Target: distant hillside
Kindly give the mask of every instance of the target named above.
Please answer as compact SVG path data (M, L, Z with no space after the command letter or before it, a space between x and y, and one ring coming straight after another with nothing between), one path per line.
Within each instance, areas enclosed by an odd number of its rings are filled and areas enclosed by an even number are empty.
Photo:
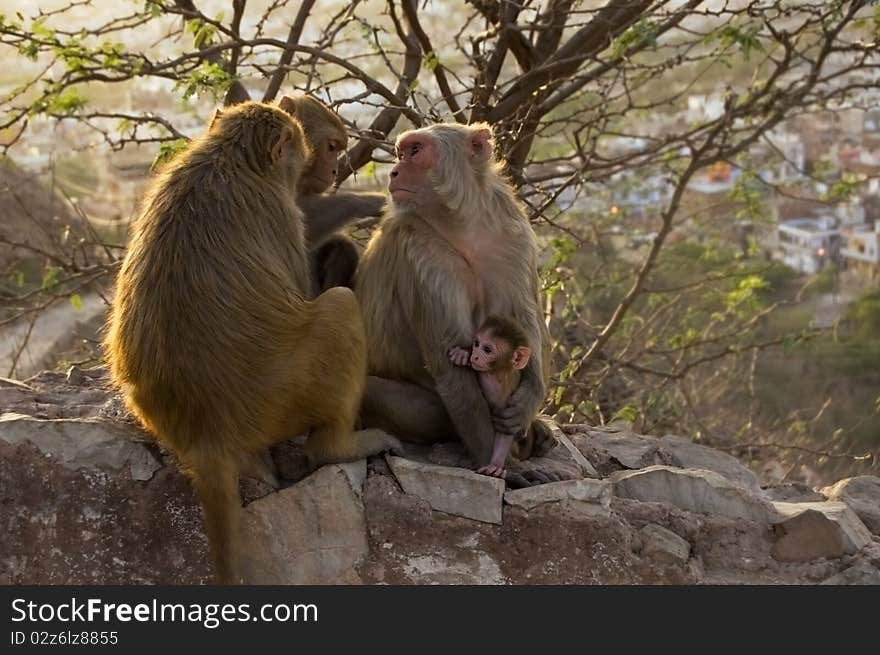
M36 174L23 170L7 157L0 157L0 274L7 275L12 272L11 265L15 260L42 258L39 253L24 247L12 247L10 243L25 244L39 251L55 255L63 252L65 243L82 236L83 230L80 221L73 216L64 200L45 185Z

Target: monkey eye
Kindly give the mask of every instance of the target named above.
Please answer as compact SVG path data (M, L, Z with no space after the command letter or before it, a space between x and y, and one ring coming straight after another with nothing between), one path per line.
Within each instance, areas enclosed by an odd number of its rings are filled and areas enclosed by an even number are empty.
M480 343L478 339L474 339L472 343L472 346L479 349Z
M483 347L483 351L488 354L491 354L492 350L489 345L484 345Z
M332 141L331 141L329 142L328 143L328 150L329 152L333 152L337 150L338 149L336 144Z
M414 156L420 151L422 147L420 143L414 143L410 148L410 156Z

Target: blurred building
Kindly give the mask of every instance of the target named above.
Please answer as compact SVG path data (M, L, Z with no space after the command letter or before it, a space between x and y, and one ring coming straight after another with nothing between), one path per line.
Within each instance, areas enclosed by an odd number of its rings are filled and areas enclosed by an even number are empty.
M845 268L872 281L880 279L880 220L876 220L872 226L866 225L850 227L842 232L843 242L840 252Z
M777 230L778 246L776 257L788 266L802 273L811 274L818 272L825 264L837 260L839 255L841 236L833 218L824 217L822 218L798 218L780 223Z

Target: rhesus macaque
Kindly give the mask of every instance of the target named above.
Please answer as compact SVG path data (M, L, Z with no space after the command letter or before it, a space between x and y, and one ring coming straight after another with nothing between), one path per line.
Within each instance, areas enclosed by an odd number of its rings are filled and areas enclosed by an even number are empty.
M549 339L540 303L536 237L509 183L500 174L501 164L494 160L491 129L486 125L442 124L404 133L396 140L397 163L391 171L389 184L393 205L368 245L358 269L355 291L364 314L368 347L368 379L361 416L365 424L380 427L406 440L428 443L459 437L479 469L490 464L496 433L513 434L532 422L543 400L549 365ZM472 372L453 365L446 354L451 347L469 342L486 315L505 315L522 327L538 357L531 357L522 372L521 381L504 408L491 411ZM537 420L531 428L545 435L549 431Z
M310 96L283 96L277 105L298 119L313 154L306 164L298 185L298 203L305 216L306 242L309 255L313 293L317 294L333 286L352 287L359 256L358 249L350 239L336 231L357 219L381 215L387 200L384 193L338 191L332 194L324 193L337 182L338 159L347 149L348 135L344 125L337 115L320 101ZM227 99L227 102L239 102L243 96L238 95Z
M458 366L470 366L477 374L484 397L493 409L503 409L520 381L520 372L528 363L531 353L527 336L518 325L499 316L489 316L475 333L470 349L454 346L448 353L451 361ZM477 469L478 473L503 478L506 474L505 464L514 438L525 434L525 425L515 434L496 433L490 463Z
M366 374L364 326L357 303L350 289L335 288L308 302L310 283L301 212L295 201L299 177L312 155L298 123L286 112L266 104L249 102L217 113L206 133L195 139L155 177L144 198L118 278L105 344L113 382L120 388L130 409L166 448L171 450L191 477L202 502L218 582L239 582L239 471L250 464L272 444L309 431L306 448L312 466L361 458L399 445L395 438L378 430L353 431Z

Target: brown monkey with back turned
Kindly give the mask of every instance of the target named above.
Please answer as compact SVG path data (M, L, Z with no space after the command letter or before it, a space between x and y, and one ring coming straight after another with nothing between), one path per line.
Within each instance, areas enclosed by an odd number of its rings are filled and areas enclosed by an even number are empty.
M429 443L457 437L463 441L478 468L489 464L496 433L513 434L523 426L540 432L545 443L552 440L543 424L533 420L543 400L549 365L549 335L543 320L539 291L536 237L508 182L500 174L501 164L494 159L491 132L487 125L443 124L401 134L396 145L398 159L388 183L394 205L370 241L357 272L356 294L363 310L368 342L368 379L361 416L366 425L378 426L404 439ZM536 354L522 371L522 380L505 408L491 412L473 373L454 366L446 355L451 346L469 342L477 327L490 313L509 317L523 328Z
M496 410L505 408L511 396L520 382L520 372L527 364L531 355L528 338L522 329L514 322L499 316L488 316L477 331L469 348L454 346L449 352L450 361L458 366L468 366L476 371L483 394L491 407ZM515 433L496 433L490 461L488 465L477 468L478 473L502 478L506 476L505 464L515 438L524 436L526 431L524 426Z
M105 345L112 378L123 392L128 406L161 443L173 451L191 478L202 502L218 582L238 582L240 500L237 482L238 471L272 444L310 430L306 448L312 466L355 459L397 446L396 439L378 430L352 432L365 380L365 337L360 312L351 290L336 287L309 303L309 272L295 188L310 153L299 124L279 108L259 103L248 103L217 113L208 130L171 161L153 181L143 201L118 278Z

